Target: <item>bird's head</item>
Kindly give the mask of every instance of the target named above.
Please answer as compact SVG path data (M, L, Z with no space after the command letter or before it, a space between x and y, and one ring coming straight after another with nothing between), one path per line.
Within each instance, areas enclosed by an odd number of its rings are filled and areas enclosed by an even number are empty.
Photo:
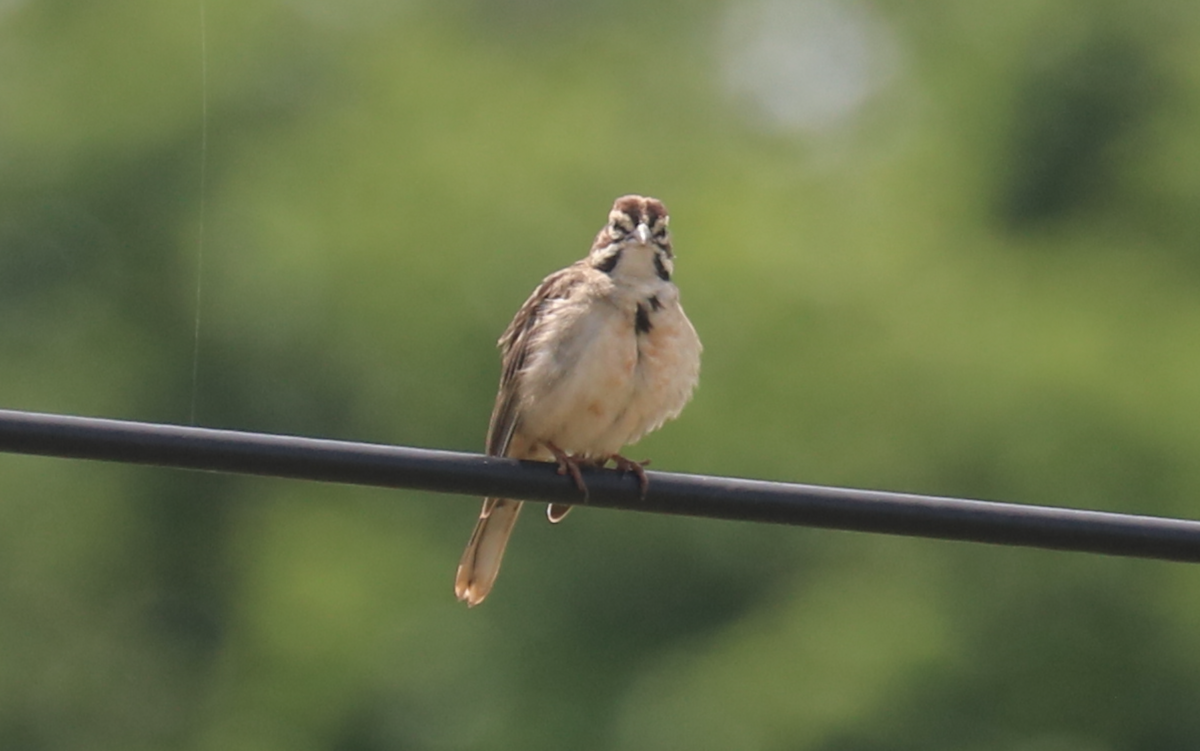
M588 258L592 266L608 274L636 275L652 273L664 281L670 280L673 269L673 255L668 227L669 216L663 203L657 199L635 195L625 195L615 201L606 225L597 236Z

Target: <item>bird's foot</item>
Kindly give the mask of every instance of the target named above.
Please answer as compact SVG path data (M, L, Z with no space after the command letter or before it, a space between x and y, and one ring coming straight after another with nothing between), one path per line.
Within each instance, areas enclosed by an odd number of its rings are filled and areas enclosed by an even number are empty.
M644 467L650 464L650 460L635 461L627 458L619 454L613 454L608 458L614 462L617 469L624 473L633 473L638 479L640 493L640 497L644 500L647 494L649 486L649 481L645 471Z
M580 471L580 465L584 460L563 451L553 443L545 442L546 446L554 456L558 464L558 474L564 476L569 475L586 500L588 496L588 490Z

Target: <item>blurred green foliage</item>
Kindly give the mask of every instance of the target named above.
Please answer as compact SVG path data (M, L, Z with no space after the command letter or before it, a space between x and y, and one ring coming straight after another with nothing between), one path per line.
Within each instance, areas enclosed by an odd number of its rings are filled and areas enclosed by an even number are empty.
M173 422L207 425L479 450L499 371L493 341L539 279L582 255L617 194L656 194L672 208L683 299L706 345L702 389L682 417L632 450L659 468L1196 517L1200 427L1200 5L1185 0L1020 2L839 0L649 1L200 0L196 2L12 0L0 3L0 402L4 407ZM520 528L495 595L470 613L452 599L451 579L478 500L0 455L0 749L181 749L269 751L420 749L900 749L1084 751L1193 749L1200 734L1200 570L1181 565L590 510L551 530L531 512ZM192 360L199 283L199 359Z

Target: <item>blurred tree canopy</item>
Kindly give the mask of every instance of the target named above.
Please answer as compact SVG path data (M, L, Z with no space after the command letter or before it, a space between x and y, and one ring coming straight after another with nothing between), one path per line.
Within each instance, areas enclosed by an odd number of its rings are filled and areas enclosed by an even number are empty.
M682 417L632 450L659 468L1195 517L1200 464L1200 5L1182 0L1009 3L862 0L582 1L196 0L0 1L0 405L12 408L172 422L204 425L479 450L498 377L494 340L537 281L583 254L617 194L655 194L673 210L681 294L706 346L701 391ZM531 513L519 528L496 593L470 613L452 598L453 571L478 500L0 455L0 748L18 750L724 749L1191 750L1200 736L1200 571L1190 566L584 510L553 530Z

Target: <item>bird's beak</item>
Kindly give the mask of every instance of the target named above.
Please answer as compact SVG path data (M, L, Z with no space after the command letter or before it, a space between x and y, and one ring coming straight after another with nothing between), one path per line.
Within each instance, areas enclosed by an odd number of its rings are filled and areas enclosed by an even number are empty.
M647 224L643 223L638 224L635 232L638 239L641 244L646 245L650 244L651 235L651 231Z

